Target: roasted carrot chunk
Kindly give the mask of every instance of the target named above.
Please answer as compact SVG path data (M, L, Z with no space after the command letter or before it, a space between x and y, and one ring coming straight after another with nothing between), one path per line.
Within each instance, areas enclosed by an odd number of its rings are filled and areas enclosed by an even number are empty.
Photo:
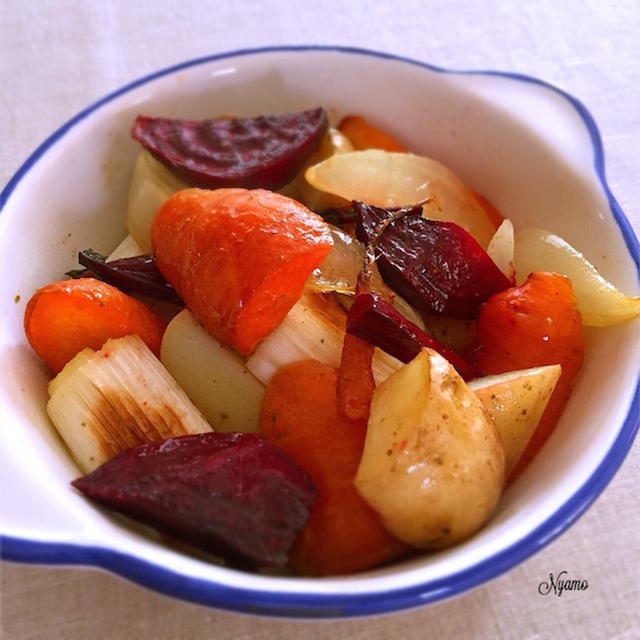
M99 350L109 338L117 338L136 333L155 354L159 356L162 337L165 327L164 321L146 306L113 286L92 278L81 278L52 283L39 289L28 302L24 318L25 333L30 344L54 373L58 373L68 361L85 348Z
M511 481L527 466L552 433L561 414L570 392L571 385L583 362L584 348L582 322L578 311L570 280L564 276L548 273L533 273L521 286L511 288L494 295L483 306L478 320L476 362L477 367L486 374L494 374L542 365L561 364L562 372L544 413L530 441L511 475Z
M338 402L339 410L348 418L356 420L368 420L371 402L375 388L375 383L372 370L372 362L374 351L374 346L358 337L349 333L345 334L338 376Z
M357 115L349 115L342 119L337 128L348 138L355 150L380 149L392 152L406 152L409 150L402 145L391 136L373 125L364 118Z
M293 547L289 561L295 570L306 575L344 574L366 569L400 554L407 548L384 529L377 514L358 494L353 483L363 450L367 420L350 420L339 411L337 396L338 374L336 368L311 360L291 364L280 370L267 386L260 414L260 432L274 444L282 449L308 473L317 491L317 498L308 521Z
M210 334L244 354L251 353L259 341L277 327L301 295L306 279L330 251L332 240L328 225L317 215L299 203L282 195L265 190L219 189L214 191L187 189L174 194L158 211L152 225L152 244L159 269Z

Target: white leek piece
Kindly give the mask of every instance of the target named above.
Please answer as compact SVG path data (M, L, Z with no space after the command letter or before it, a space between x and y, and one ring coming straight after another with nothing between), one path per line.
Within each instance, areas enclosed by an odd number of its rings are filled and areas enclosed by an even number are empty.
M334 155L328 159L307 169L305 176L308 182L318 190L327 192L348 200L358 200L383 207L408 206L429 199L423 208L423 217L454 222L468 231L485 249L494 233L494 225L473 194L453 172L433 159L406 153L395 153L378 150L367 150Z
M136 161L128 198L128 207L126 217L126 224L130 233L141 248L147 253L151 251L151 223L159 207L174 193L188 186L187 184L172 174L162 163L157 160L147 151L142 150Z
M83 472L88 473L120 452L141 443L166 439L172 437L211 431L211 427L159 361L136 334L109 340L99 351L85 350L72 359L49 385L50 398L47 405L47 413Z
M273 375L282 367L293 362L308 359L315 359L335 367L340 365L343 342L345 333L346 313L332 297L313 292L305 289L302 296L283 321L273 332L262 341L247 362L247 367L262 383L267 384ZM403 364L397 359L376 348L372 366L375 381L378 385Z
M259 411L264 393L264 386L248 371L244 359L233 350L223 345L207 333L186 308L170 322L163 336L161 351L161 361L216 431L233 431L254 432L258 430Z
M530 228L516 232L515 240L515 268L518 282L525 280L529 273L536 271L550 271L569 276L577 301L577 305L582 317L583 324L587 326L608 326L640 316L640 298L626 295L617 289L614 285L603 278L596 269L585 257L562 238L548 231Z

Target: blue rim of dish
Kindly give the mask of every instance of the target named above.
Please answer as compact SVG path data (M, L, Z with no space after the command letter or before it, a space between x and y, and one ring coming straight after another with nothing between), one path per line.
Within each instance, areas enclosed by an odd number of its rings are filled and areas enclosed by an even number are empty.
M188 601L243 613L294 618L336 618L375 615L412 608L460 594L504 573L544 547L575 522L606 487L630 450L640 424L640 380L637 380L633 399L618 435L605 457L589 478L562 507L524 538L474 566L440 579L407 587L364 593L350 593L347 582L343 592L330 594L288 591L270 592L257 589L234 587L184 575L124 553L98 547L51 543L0 535L0 558L17 562L62 565L89 565L106 569L152 589ZM0 213L18 184L40 157L75 125L103 105L141 85L183 69L224 59L259 54L319 51L367 56L405 63L443 74L496 76L537 85L551 90L565 98L578 112L590 136L594 152L594 168L637 270L640 270L640 246L632 227L612 193L606 181L602 141L594 119L582 103L564 90L536 78L511 72L450 70L397 55L353 47L309 45L245 49L202 57L181 63L147 75L107 95L77 114L46 139L22 165L0 193Z

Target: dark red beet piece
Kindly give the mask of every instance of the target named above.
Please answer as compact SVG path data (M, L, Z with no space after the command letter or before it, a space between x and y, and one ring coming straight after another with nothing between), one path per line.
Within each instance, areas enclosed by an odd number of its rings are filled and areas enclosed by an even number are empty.
M431 220L420 217L420 208L416 209L388 224L375 246L378 268L385 282L420 311L468 319L475 317L481 304L494 294L511 286L510 282L484 250L471 235L455 223ZM373 232L392 211L354 201L353 206L359 216L355 231L362 242L370 243Z
M160 272L156 264L155 257L151 254L147 254L105 262L105 257L90 249L79 252L78 261L87 269L68 272L70 276L75 278L91 276L115 286L124 292L141 294L178 305L184 304L181 298Z
M138 141L173 172L193 186L208 188L233 187L279 189L292 180L304 165L309 156L319 147L322 138L328 129L328 117L323 107L300 112L273 116L262 116L253 118L215 119L199 121L138 116L132 130L132 137Z
M257 434L212 432L144 444L123 452L84 477L71 483L91 499L182 540L235 562L247 561L251 564L283 565L287 560L289 549L306 522L315 498L315 490L306 473L284 453Z
M355 335L380 348L405 363L410 362L419 352L422 347L431 348L444 356L466 381L479 376L474 367L453 351L436 340L402 315L385 299L374 293L364 293L356 296L348 314L346 328L347 333Z

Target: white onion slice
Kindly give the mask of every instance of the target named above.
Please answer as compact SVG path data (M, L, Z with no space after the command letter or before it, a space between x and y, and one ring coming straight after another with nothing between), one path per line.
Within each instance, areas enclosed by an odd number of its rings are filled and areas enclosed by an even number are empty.
M640 315L640 297L632 297L621 292L614 285L603 278L592 264L578 251L560 237L548 231L530 228L516 232L515 238L515 268L518 281L522 281L533 271L552 271L568 276L571 280L584 326L606 326L625 321Z
M335 226L330 226L333 242L333 247L320 266L313 271L306 285L317 292L323 292L354 293L358 275L365 261L365 248L363 243Z
M406 206L430 199L423 209L423 215L428 218L455 222L468 231L485 249L494 233L495 228L485 211L478 203L474 195L454 173L438 162L429 158L405 153L394 153L378 150L367 150L334 155L326 160L310 167L305 174L307 181L318 190L330 193L346 200L358 200L382 207Z

